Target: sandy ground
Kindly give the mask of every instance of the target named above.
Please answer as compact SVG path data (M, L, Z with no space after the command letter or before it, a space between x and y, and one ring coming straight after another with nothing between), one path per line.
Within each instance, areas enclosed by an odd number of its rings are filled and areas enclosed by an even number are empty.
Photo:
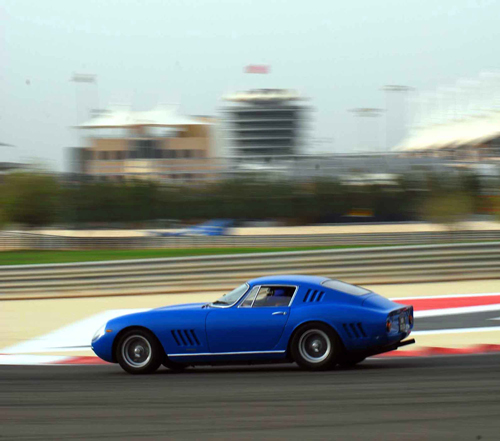
M27 340L35 339L40 336L107 310L118 309L151 308L174 304L211 301L219 296L222 292L206 292L201 294L155 295L71 299L34 300L0 301L0 333L2 337L1 347L7 347L15 345ZM485 280L483 281L474 281L389 285L377 285L370 288L382 295L391 298L460 294L500 292L500 280ZM500 332L479 332L481 333L425 335L418 338L418 346L426 346L460 347L471 344L500 344ZM77 351L75 352L65 352L64 355L89 355L88 351ZM415 345L408 347L414 349Z

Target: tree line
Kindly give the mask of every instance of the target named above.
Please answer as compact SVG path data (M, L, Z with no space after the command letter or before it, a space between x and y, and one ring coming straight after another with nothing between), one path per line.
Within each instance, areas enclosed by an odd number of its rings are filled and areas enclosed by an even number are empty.
M420 220L424 219L451 223L468 215L479 212L484 201L480 181L475 175L465 172L446 175L433 174L402 176L390 184L351 185L334 179L320 179L308 182L278 181L256 176L248 179L233 179L196 186L169 186L150 181L94 182L62 183L55 176L37 172L19 172L5 175L0 183L0 223L36 227L58 224L72 226L117 223L137 226L145 222L161 219L173 219L185 222L197 222L218 218L240 220L278 220L290 225L299 224L348 222L361 213L368 215L367 220L388 222Z

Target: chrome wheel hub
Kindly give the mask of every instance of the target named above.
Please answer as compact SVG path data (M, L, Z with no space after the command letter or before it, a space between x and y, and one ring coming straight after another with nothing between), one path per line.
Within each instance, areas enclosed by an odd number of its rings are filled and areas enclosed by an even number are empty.
M321 351L322 346L322 342L319 340L314 340L311 344L311 350L312 348L313 352L318 353Z
M325 360L331 354L331 344L330 339L326 333L317 329L311 329L303 333L299 341L299 351L301 356L307 361L311 363L319 363Z
M132 335L126 339L122 346L122 354L123 358L128 365L135 368L139 368L143 367L148 364L151 358L152 353L151 346L148 340L144 337L140 335Z

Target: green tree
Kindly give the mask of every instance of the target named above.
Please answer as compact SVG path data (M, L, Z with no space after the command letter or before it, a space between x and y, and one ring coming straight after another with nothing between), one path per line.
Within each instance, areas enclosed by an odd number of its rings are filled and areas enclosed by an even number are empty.
M435 192L425 199L422 205L422 214L425 219L431 222L444 225L450 230L454 230L459 224L462 221L474 211L474 200L469 194L462 192Z
M20 224L32 227L36 227L50 224L54 222L59 218L60 212L60 188L58 183L55 178L47 174L36 172L37 173L18 172L6 176L2 187L3 211L8 222Z
M0 230L4 228L6 224L6 218L3 207L3 202L0 198Z

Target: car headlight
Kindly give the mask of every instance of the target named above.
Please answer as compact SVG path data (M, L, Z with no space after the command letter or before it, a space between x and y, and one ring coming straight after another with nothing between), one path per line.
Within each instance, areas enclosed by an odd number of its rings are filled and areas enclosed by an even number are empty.
M92 339L92 343L93 342L97 340L103 336L105 334L106 324L105 324L101 327L100 327L94 335Z

